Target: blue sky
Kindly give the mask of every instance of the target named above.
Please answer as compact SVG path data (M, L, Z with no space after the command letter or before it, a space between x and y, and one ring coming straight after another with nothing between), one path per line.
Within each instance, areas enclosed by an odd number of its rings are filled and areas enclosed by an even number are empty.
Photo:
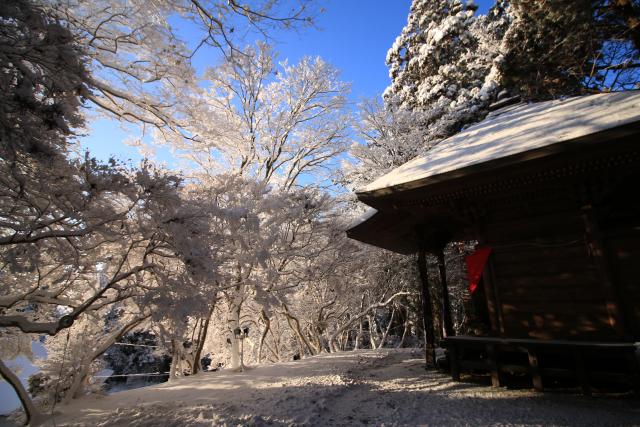
M272 40L280 54L279 60L287 58L291 62L296 62L304 56L319 56L342 71L342 80L352 83L351 101L354 106L363 98L379 96L389 84L388 70L385 64L386 53L406 22L411 0L318 0L325 11L316 20L316 28L308 28L297 31L283 31L274 33ZM88 135L80 140L82 145L87 148L97 157L104 160L113 155L125 160L130 159L136 162L141 158L136 149L121 142L130 134L130 130L124 129L116 122L103 119L90 122ZM211 60L212 56L205 51L200 53L193 59L197 69L201 70L212 64ZM476 0L479 7L479 13L485 13L491 4L491 0ZM158 158L171 164L169 152L160 150L158 154ZM181 34L188 38L196 33L193 28L180 28Z
M20 379L25 387L28 387L28 377L39 371L25 356L19 356L15 359L10 361L3 360L14 372ZM12 387L6 381L0 380L0 414L7 414L21 406L19 400ZM42 344L38 341L32 342L32 350L35 358L46 358L46 350Z

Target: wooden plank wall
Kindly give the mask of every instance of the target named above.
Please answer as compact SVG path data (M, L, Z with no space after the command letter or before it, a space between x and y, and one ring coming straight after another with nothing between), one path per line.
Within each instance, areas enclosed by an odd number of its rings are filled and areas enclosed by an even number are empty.
M503 323L504 336L517 338L566 339L608 341L619 340L606 305L606 296L602 289L598 273L585 242L584 222L578 209L556 212L540 212L536 215L518 216L514 219L494 220L486 225L486 235L493 252L491 257L494 285L497 292Z
M604 201L601 210L601 228L603 233L604 245L613 274L613 279L616 285L627 332L635 342L640 341L640 199L637 188L640 181L640 165L636 165L636 173L631 173L624 181L616 183L614 192Z
M611 265L617 282L619 287L620 298L625 319L626 327L629 332L635 341L640 341L640 226L623 234L615 233L607 233L606 238L606 245L610 254Z

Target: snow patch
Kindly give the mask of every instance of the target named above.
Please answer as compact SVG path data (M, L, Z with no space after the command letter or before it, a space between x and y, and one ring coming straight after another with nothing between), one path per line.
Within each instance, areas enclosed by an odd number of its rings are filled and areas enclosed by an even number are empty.
M504 426L535 425L632 425L639 419L640 411L632 398L614 398L598 397L598 405L593 405L593 399L571 394L542 394L529 390L512 390L452 381L448 375L424 369L423 351L416 349L382 349L353 351L310 357L299 361L256 367L243 373L204 373L165 384L113 394L99 399L88 397L70 405L59 407L62 412L56 418L56 426L257 426L272 425L277 426L378 425L397 426L420 425L500 425Z

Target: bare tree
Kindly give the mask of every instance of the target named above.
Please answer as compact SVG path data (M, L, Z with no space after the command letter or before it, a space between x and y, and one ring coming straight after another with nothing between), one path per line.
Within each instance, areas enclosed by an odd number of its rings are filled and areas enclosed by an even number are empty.
M193 89L198 82L190 60L204 47L213 47L225 55L240 51L236 44L249 32L265 35L274 30L311 25L314 13L311 2L303 0L285 6L279 1L255 1L250 6L232 1L206 0L156 1L152 3L139 0L102 0L96 1L74 0L62 2L43 2L43 8L53 18L64 23L87 58L91 73L82 76L82 81L87 89L82 95L100 111L125 122L150 126L162 132L179 132L184 137L196 137L183 131L178 105L181 95ZM178 28L170 23L170 19L177 19L184 25L192 25L200 31L199 41L194 44L181 39Z
M237 54L227 58L217 67L210 69L207 74L210 85L209 90L190 100L192 107L187 110L190 133L199 135L198 141L175 138L170 141L171 146L199 168L200 173L213 174L227 171L274 184L286 189L296 185L302 176L317 174L331 165L336 156L347 148L350 117L345 111L348 85L340 81L337 70L318 58L304 58L298 64L289 65L286 61L276 65L273 51L268 45L259 44L254 48L247 48L244 54Z
M349 116L345 112L347 85L339 81L337 71L319 59L304 59L298 64L291 66L286 63L274 64L273 52L267 45L258 44L256 48L245 49L244 53L230 55L217 67L207 73L212 86L205 92L190 100L192 107L186 110L190 133L199 135L198 140L175 137L169 140L171 146L193 165L192 175L209 194L208 198L219 211L227 212L211 223L211 227L222 238L220 251L228 254L222 286L222 306L226 311L227 336L231 342L232 366L239 366L239 344L231 332L240 326L244 305L255 297L256 289L267 289L280 282L278 278L290 273L286 265L297 257L293 253L313 244L312 229L316 225L325 197L313 189L299 189L298 185L303 177L319 176L335 161L335 157L346 149ZM257 310L251 321L257 324L262 310ZM163 136L156 142L167 143Z

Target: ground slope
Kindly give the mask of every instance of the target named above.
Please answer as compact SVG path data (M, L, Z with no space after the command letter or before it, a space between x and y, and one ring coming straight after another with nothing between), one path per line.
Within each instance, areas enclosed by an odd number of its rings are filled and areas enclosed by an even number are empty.
M161 385L117 393L101 398L85 398L61 409L54 419L57 426L128 426L309 425L470 425L590 425L597 426L640 425L640 400L633 398L588 398L577 395L552 393L541 394L526 390L507 390L451 381L447 375L425 371L419 352L407 350L365 350L312 357L299 361L258 367L242 373L206 373Z

